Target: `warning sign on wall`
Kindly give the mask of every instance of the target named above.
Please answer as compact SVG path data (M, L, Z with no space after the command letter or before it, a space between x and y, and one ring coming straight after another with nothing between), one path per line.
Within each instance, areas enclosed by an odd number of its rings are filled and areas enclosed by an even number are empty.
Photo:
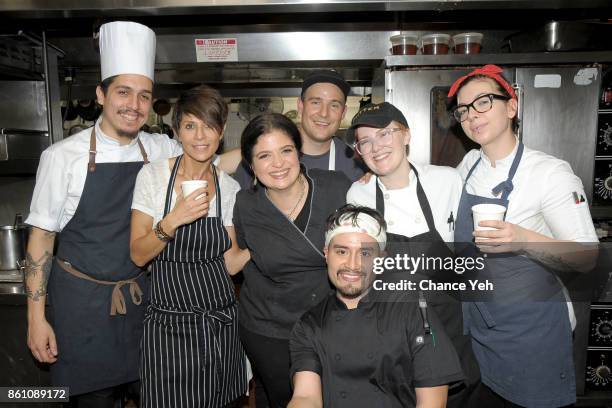
M195 39L196 58L197 62L215 62L238 61L237 44L237 38L211 38L209 39Z

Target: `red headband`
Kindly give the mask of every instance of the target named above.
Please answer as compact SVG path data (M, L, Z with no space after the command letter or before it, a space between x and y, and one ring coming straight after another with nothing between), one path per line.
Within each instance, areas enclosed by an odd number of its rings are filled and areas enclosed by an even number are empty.
M478 68L466 75L461 77L455 81L451 87L447 96L450 98L454 97L458 90L461 84L468 78L477 75L483 75L493 79L501 85L508 93L512 99L517 99L515 92L511 85L500 75L503 71L503 69L495 65L489 64L481 68Z

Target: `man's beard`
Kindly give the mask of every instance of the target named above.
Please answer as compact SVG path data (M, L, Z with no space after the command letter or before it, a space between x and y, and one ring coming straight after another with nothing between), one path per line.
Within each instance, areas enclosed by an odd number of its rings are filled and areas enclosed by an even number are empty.
M136 138L139 132L139 130L135 131L136 132L130 131L126 131L122 129L116 129L116 132L118 136L132 139ZM131 113L135 114L139 117L145 116L140 113L140 112L129 109L121 109L117 112L120 116L121 115L125 113Z
M352 283L348 283L343 286L339 286L335 289L344 297L348 299L353 299L359 297L367 291L369 287L369 283L366 275L360 271L355 271L348 268L342 268L336 272L337 276L344 272L355 273L359 273L361 278L359 282ZM362 284L359 286L354 286L360 282ZM342 279L338 277L339 283Z
M128 132L121 129L117 129L116 132L118 136L127 138L134 139L136 138L139 132L139 130L135 132Z

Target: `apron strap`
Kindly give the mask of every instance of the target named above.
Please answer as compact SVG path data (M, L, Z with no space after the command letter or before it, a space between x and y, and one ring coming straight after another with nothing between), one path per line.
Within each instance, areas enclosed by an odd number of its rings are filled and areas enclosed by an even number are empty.
M95 160L96 152L96 140L95 125L91 128L90 139L89 157L88 166L88 171L91 172L95 172L96 166Z
M520 141L515 157L512 162L511 167L509 171L507 180L503 181L492 189L492 193L496 196L502 193L502 199L506 199L513 190L514 186L512 181L517 169L523 154L524 146Z
M212 164L213 176L215 182L216 196L216 201L217 217L222 223L222 216L221 197L220 191L219 180L217 175L216 166Z
M335 142L334 138L332 138L329 152L328 165L328 170L333 171L335 171L335 163L336 159L335 148Z
M479 163L480 163L481 159L480 156L478 159L471 168L467 174L465 179L464 186L468 184L467 183L468 179L469 179Z
M184 155L179 155L176 159L175 163L173 167L168 185L166 194L166 198L165 202L164 211L162 218L166 216L170 212L171 208L170 208L172 200L172 196L176 177L178 170L180 162Z
M105 281L96 279L77 270L69 263L58 258L58 265L67 272L76 277L82 279L102 285L114 285L111 297L111 306L110 315L115 316L116 314L125 315L127 312L125 299L121 290L122 287L127 284L129 285L129 289L133 304L138 305L142 304L143 293L139 285L136 280L145 274L145 270L135 277L130 279L117 281Z
M142 157L143 157L144 164L149 164L148 156L140 139L139 137L137 141Z
M414 172L416 177L417 187L416 185L417 193L417 198L421 209L423 213L427 223L428 228L431 232L435 231L435 223L433 217L432 211L425 193L420 182L419 174L415 167L411 164L409 165ZM381 214L384 218L385 214L384 201L382 191L378 183L378 177L376 183L376 208Z
M97 152L96 149L96 139L95 124L92 128L90 135L90 146L89 150L88 171L91 172L95 172L96 167L95 158ZM137 142L142 156L145 164L149 164L148 156L140 139L138 138Z

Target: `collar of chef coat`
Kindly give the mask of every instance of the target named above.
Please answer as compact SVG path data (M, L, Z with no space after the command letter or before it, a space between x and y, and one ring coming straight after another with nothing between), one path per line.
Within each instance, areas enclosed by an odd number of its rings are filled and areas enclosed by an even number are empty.
M103 144L114 146L121 146L120 143L116 139L112 138L105 134L101 128L101 124L103 119L102 114L95 123L96 141ZM134 138L131 142L126 145L124 145L121 147L130 147L136 144L140 135L140 130L138 136Z
M337 296L337 291L333 295L333 300L334 298L333 305L335 306L333 310L346 311L361 309L373 304L373 293L375 290L371 287L367 294L359 300L357 307L354 309L349 309L343 301Z
M420 166L410 163L409 183L408 185L401 188L402 189L415 186L416 180L416 175L414 171L415 168L421 175L423 173L420 167ZM401 189L395 189L391 190L387 189L383 182L380 179L380 177L376 177L377 182L383 193L387 191L399 190ZM408 157L406 160L410 161L409 160Z
M518 149L519 143L519 139L515 135L515 145L511 153L505 157L495 162L495 169L507 169L509 170L516 155ZM480 154L481 162L488 166L488 167L492 167L491 160L487 157L482 148L481 147Z

